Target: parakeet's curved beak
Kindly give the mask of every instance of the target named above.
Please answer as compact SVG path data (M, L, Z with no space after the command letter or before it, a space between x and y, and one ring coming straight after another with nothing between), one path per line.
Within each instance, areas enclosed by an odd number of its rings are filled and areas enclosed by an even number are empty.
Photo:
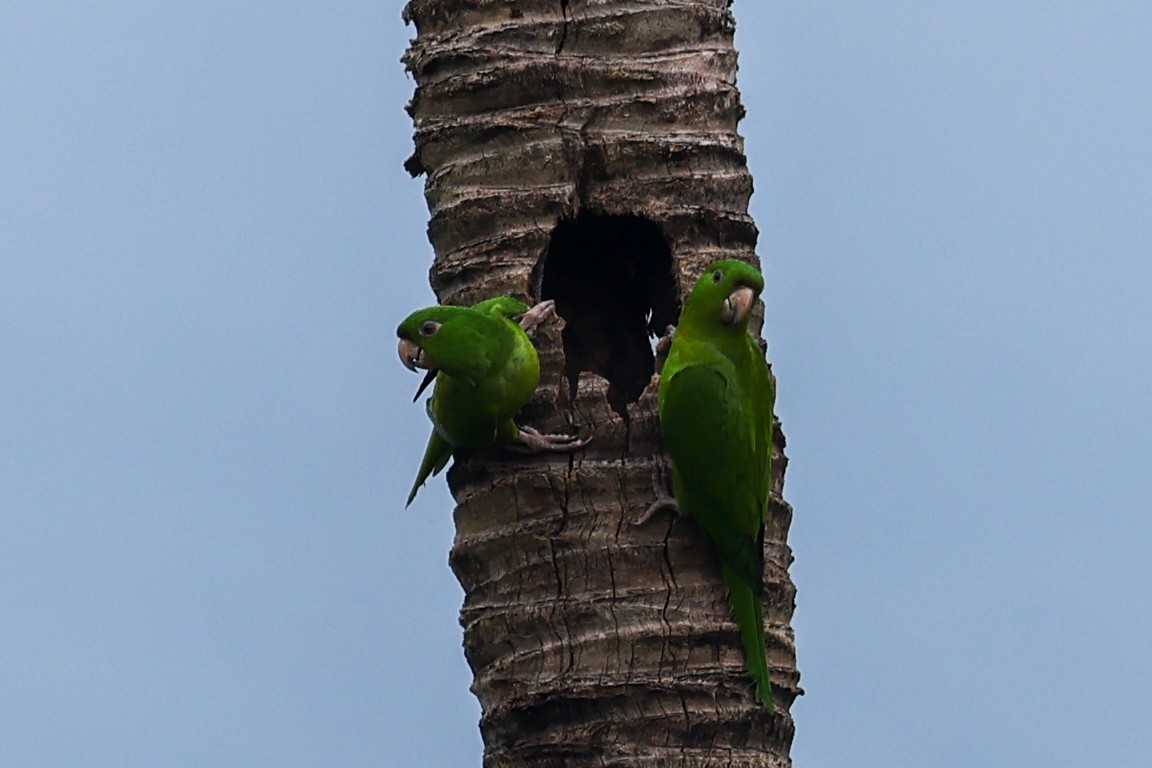
M418 345L411 341L401 338L398 345L398 352L401 362L410 370L414 372L419 368L424 369L430 368L427 362L427 357L423 349Z
M411 341L401 338L398 345L398 354L405 367L414 372L424 368L427 372L413 399L414 403L426 389L435 379L439 369L427 354L423 348Z
M728 325L736 325L745 321L750 313L756 298L756 293L751 287L742 286L734 291L725 299L721 313L721 321Z

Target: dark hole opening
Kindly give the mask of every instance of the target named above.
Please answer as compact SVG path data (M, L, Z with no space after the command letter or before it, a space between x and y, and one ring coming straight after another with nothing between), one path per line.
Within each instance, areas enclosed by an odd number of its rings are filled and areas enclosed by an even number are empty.
M596 373L609 381L608 402L614 410L627 419L626 405L638 400L655 369L651 339L663 333L666 327L676 321L679 311L670 250L658 225L640 216L582 213L576 218L560 222L553 231L542 271L540 294L542 299L553 299L566 324L562 339L566 361L565 374L574 393L580 371Z

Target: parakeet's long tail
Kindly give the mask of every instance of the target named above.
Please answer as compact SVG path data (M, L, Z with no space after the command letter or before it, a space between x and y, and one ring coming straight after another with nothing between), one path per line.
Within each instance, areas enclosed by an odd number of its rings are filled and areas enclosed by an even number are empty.
M416 496L419 489L429 477L438 474L446 465L452 454L452 449L450 444L434 430L430 438L415 481L412 487L405 506L409 506Z
M729 599L740 634L746 660L746 666L749 674L755 683L755 699L765 706L769 712L773 711L773 705L768 664L766 654L762 599L757 597L746 581L740 578L736 571L722 561L723 576L729 593Z

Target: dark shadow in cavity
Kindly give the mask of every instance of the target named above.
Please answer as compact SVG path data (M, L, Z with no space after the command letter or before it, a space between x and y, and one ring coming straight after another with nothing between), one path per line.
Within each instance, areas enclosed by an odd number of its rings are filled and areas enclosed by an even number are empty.
M560 222L552 232L547 254L537 269L541 299L555 299L558 314L564 319L563 346L566 359L565 374L574 396L579 373L585 370L599 375L609 381L608 402L614 410L627 419L626 404L637 401L655 369L650 337L662 335L666 326L675 322L679 313L671 253L659 225L641 216L582 213L576 218Z

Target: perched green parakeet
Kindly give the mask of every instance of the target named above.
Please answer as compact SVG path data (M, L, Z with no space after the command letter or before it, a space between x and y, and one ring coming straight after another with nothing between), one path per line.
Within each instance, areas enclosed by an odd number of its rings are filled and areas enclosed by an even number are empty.
M673 464L673 490L678 510L694 519L718 550L732 610L739 628L748 671L755 683L755 698L771 711L772 698L766 654L763 617L764 517L769 497L774 387L761 346L748 332L749 313L765 283L759 271L741 261L727 260L712 264L687 296L660 378L658 400L663 439Z
M568 435L544 435L529 427L518 427L513 417L531 398L541 378L537 353L525 329L531 329L554 313L553 302L544 302L532 308L513 298L504 296L485 300L471 307L441 305L419 310L408 316L398 327L400 360L411 370L424 369L428 372L414 399L432 382L436 382L426 407L434 428L406 505L410 504L428 477L440 473L454 455L485 448L497 442L531 451L572 451L588 442Z

